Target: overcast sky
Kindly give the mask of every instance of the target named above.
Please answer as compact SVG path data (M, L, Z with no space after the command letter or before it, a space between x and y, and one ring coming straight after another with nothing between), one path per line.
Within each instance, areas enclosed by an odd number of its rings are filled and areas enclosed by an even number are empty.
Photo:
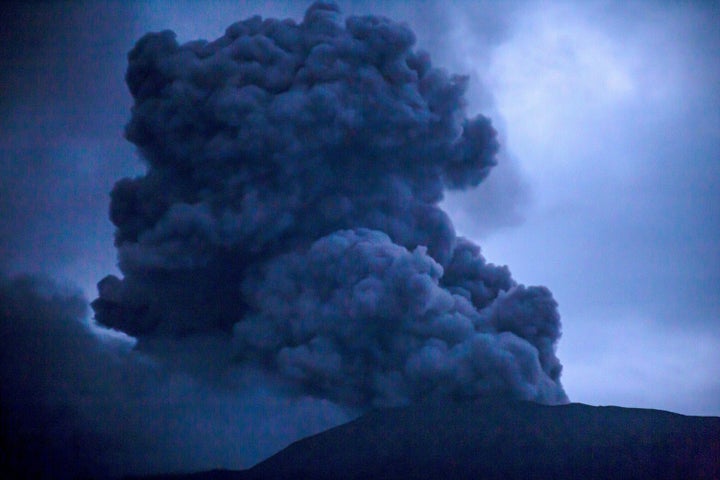
M720 415L720 104L720 2L385 2L339 1L344 14L380 14L408 22L417 35L417 46L430 52L434 65L469 76L468 111L490 115L501 139L500 164L478 189L449 195L444 204L458 232L478 242L489 262L508 265L517 282L548 286L558 302L564 330L557 353L564 366L562 382L572 402L665 409L687 414ZM10 273L38 272L79 287L90 301L96 297L95 283L109 273L118 273L108 212L109 192L116 180L144 172L131 144L121 138L132 101L123 80L128 51L144 32L173 29L181 42L221 36L228 23L254 15L301 19L307 2L135 2L35 3L2 10L0 70L0 268Z

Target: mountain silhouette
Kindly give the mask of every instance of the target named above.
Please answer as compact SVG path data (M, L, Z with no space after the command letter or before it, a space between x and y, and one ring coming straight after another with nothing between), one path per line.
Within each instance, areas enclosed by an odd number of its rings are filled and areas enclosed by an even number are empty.
M720 479L720 417L687 416L659 410L615 407L595 407L577 403L549 406L529 402L500 400L480 400L469 402L426 402L407 407L371 411L358 419L299 441L251 468L243 471L218 470L184 475L163 475L139 478L158 480L340 479L681 479Z

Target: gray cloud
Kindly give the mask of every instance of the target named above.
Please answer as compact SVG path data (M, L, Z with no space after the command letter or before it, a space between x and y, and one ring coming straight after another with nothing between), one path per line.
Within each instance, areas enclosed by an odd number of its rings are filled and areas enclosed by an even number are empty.
M516 228L496 231L482 243L487 256L513 265L516 276L533 281L541 280L552 289L565 319L566 340L560 348L563 360L579 369L565 374L565 385L573 399L588 402L653 405L695 414L717 414L719 404L709 393L717 384L713 356L684 346L691 342L715 344L720 335L718 286L720 226L718 178L720 99L715 85L720 81L719 62L712 53L720 44L720 36L711 23L718 10L717 2L691 2L686 4L601 2L570 8L529 3L515 22L510 40L495 51L490 76L497 79L492 92L507 121L509 148L516 152L535 200L525 212L526 222ZM623 349L614 347L614 340L630 333L638 349L618 358ZM604 338L608 344L596 343L589 349L585 338Z
M129 340L97 332L86 320L87 303L81 296L42 277L0 277L0 332L2 336L2 352L0 356L0 395L3 410L1 436L4 448L0 466L5 474L22 478L114 478L124 474L218 468L246 468L295 440L350 419L351 413L330 402L306 396L290 396L272 388L272 382L257 372L246 371L223 380L224 388L212 387L175 372L154 358L137 352ZM203 347L213 346L207 340Z
M357 18L346 28L330 20L341 16L321 7L303 24L250 20L211 44L178 45L166 34L146 37L131 55L128 81L137 103L126 134L137 144L147 174L118 182L111 196L111 212L124 279L104 279L96 305L99 321L138 335L137 340L101 329L87 320L87 305L80 295L40 277L2 277L2 410L9 413L2 443L15 445L2 467L54 477L247 467L295 439L345 421L370 404L398 404L429 396L503 394L553 403L564 400L554 348L560 332L555 302L546 288L517 285L506 268L489 265L471 243L456 237L451 222L437 205L447 189L477 186L495 162L495 134L485 117L465 118L467 80L432 67L426 54L414 51L414 32L383 19ZM35 9L18 3L4 10L3 89L2 177L2 270L43 272L79 281L83 288L113 261L103 244L111 232L105 216L111 179L141 173L116 127L124 122L130 102L121 84L123 57L144 25L137 8L114 3L81 3L63 7L47 4ZM430 3L420 10L382 3L378 9L421 26L424 44L451 45L443 33L450 14ZM153 79L181 88L156 112ZM246 127L242 143L227 136L241 118ZM216 89L199 110L182 103ZM348 4L348 11L367 12L373 5ZM233 80L245 89L238 97L228 86ZM253 40L242 29L264 30ZM325 36L329 48L310 48ZM431 9L436 21L429 25L423 13ZM180 136L183 121L193 133Z
M98 322L138 337L141 350L161 338L216 333L231 334L235 362L267 368L305 391L353 406L405 403L429 394L464 396L499 392L550 403L566 400L559 382L560 367L553 350L559 335L559 318L548 290L516 285L506 269L488 265L474 245L456 237L450 219L437 205L446 189L476 186L495 164L496 136L486 117L464 118L466 80L432 67L428 54L414 51L415 36L409 28L379 16L349 17L342 26L336 6L317 2L307 11L303 23L253 18L231 25L220 39L179 45L170 31L145 35L130 53L127 83L136 101L125 135L137 146L149 170L144 176L118 181L112 193L111 210L123 279L109 276L99 284L100 297L93 304ZM521 324L499 320L518 307L525 311ZM426 357L435 359L444 366L429 370Z
M476 246L455 237L451 222L437 206L445 188L477 185L493 163L493 133L485 117L464 118L466 81L433 68L425 55L411 51L414 33L391 22L364 19L353 24L359 51L309 53L304 43L281 59L262 39L242 35L233 47L242 61L203 65L199 87L184 57L163 65L179 84L203 90L230 80L223 67L243 67L243 77L263 88L245 90L249 112L238 108L237 98L220 90L201 117L187 116L190 125L232 128L237 115L266 115L296 135L273 137L272 125L247 119L249 143L239 148L248 169L241 172L230 161L238 146L219 137L198 147L202 156L182 158L214 165L187 182L179 169L157 167L164 151L171 165L178 163L170 144L159 145L158 157L140 148L148 175L118 182L112 195L111 216L120 226L117 237L125 278L101 283L105 323L143 333L137 341L99 328L87 319L87 304L80 295L41 276L2 277L1 286L3 444L13 446L3 458L3 469L55 478L250 466L293 440L350 419L368 404L395 404L430 395L470 396L494 391L553 403L564 400L554 348L559 332L554 302L546 289L516 285L506 269L487 265ZM82 1L69 5L15 3L2 10L3 22L0 156L0 272L31 271L78 282L84 291L112 264L106 196L115 178L142 172L119 130L132 103L123 85L124 54L145 27L146 5ZM383 3L376 8L423 26L424 44L449 45L442 33L447 14L430 3L417 10ZM287 77L287 63L263 70L277 60L306 62L304 86L313 94L296 93L263 110ZM163 118L136 112L127 133L143 148L144 120L161 122ZM355 77L323 64L334 56L368 67ZM521 305L537 311L524 328L501 314ZM352 36L319 13L319 30L306 36L338 33L342 42ZM164 323L139 322L149 294ZM323 113L348 114L353 103L362 117L344 117L336 132ZM272 302L289 287L305 291L284 304ZM176 46L177 51L223 50L217 45ZM114 323L112 301L132 312ZM277 173L258 160L266 153L275 153ZM176 18L192 32L198 22L182 23L193 5L186 5ZM310 152L329 172L325 176L303 157ZM356 95L346 80L363 81L369 90ZM161 143L178 126L157 124ZM379 34L398 41L387 48L372 42ZM142 55L135 56L130 70L143 76ZM345 260L354 284L332 265ZM362 154L377 163L372 169L353 161ZM226 171L252 176L224 183ZM318 300L330 292L337 298L322 309ZM367 12L373 5L349 4L349 11ZM313 75L338 75L333 87ZM432 32L422 12L435 11ZM287 24L276 24L277 34L292 33ZM408 138L425 134L418 146L408 145ZM280 308L293 313L294 319L280 318ZM144 79L132 78L129 85L137 89ZM292 117L302 111L307 125ZM314 310L303 302L315 296ZM190 136L181 146L193 149ZM313 278L296 277L313 270Z

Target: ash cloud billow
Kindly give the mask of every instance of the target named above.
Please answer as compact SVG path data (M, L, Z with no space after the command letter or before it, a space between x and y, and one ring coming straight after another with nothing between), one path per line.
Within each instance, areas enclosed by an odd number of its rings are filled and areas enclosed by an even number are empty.
M568 401L559 380L561 367L554 350L561 331L556 304L547 288L517 285L506 268L486 263L477 246L455 234L450 218L438 206L445 190L476 187L494 167L498 143L490 121L482 116L467 118L463 110L467 79L433 67L427 54L414 49L415 35L406 25L373 16L342 18L334 3L316 2L301 21L252 18L231 25L220 39L179 44L171 31L144 35L130 53L126 81L135 100L125 136L135 144L148 169L144 176L119 180L112 191L110 211L123 279L108 275L99 284L99 297L92 304L97 322L138 338L137 349L174 362L201 378L205 367L216 372L256 370L298 394L321 397L351 408L405 404L434 395L461 398L496 394L553 404ZM209 353L196 346L212 336L221 345Z

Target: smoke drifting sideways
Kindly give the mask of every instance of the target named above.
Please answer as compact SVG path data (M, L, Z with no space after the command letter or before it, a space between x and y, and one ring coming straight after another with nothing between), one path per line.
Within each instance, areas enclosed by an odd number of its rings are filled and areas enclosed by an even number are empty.
M306 396L286 396L248 375L242 383L237 377L232 389L212 388L188 375L170 371L153 358L135 350L129 340L99 332L87 319L88 302L78 294L41 277L18 276L13 278L0 276L0 439L0 468L5 478L34 479L120 478L124 475L225 468L247 468L295 440L349 420L347 414L331 402Z
M92 304L97 322L137 338L136 350L163 359L180 370L216 383L233 371L256 371L294 394L315 396L358 411L375 406L401 405L429 397L470 398L485 395L503 395L546 403L567 402L560 380L561 367L554 350L561 331L556 304L547 288L518 285L506 268L486 263L477 246L455 234L450 218L438 207L444 190L475 187L491 172L498 146L490 121L482 116L467 119L463 109L467 79L433 67L427 54L414 50L415 36L407 26L376 16L348 17L342 25L339 10L333 3L317 2L308 9L302 22L255 17L231 25L220 39L178 44L172 31L144 35L130 53L126 80L135 102L125 136L135 144L148 169L142 177L121 179L112 190L110 210L122 279L109 275L99 283L99 297ZM213 341L213 349L199 347Z

